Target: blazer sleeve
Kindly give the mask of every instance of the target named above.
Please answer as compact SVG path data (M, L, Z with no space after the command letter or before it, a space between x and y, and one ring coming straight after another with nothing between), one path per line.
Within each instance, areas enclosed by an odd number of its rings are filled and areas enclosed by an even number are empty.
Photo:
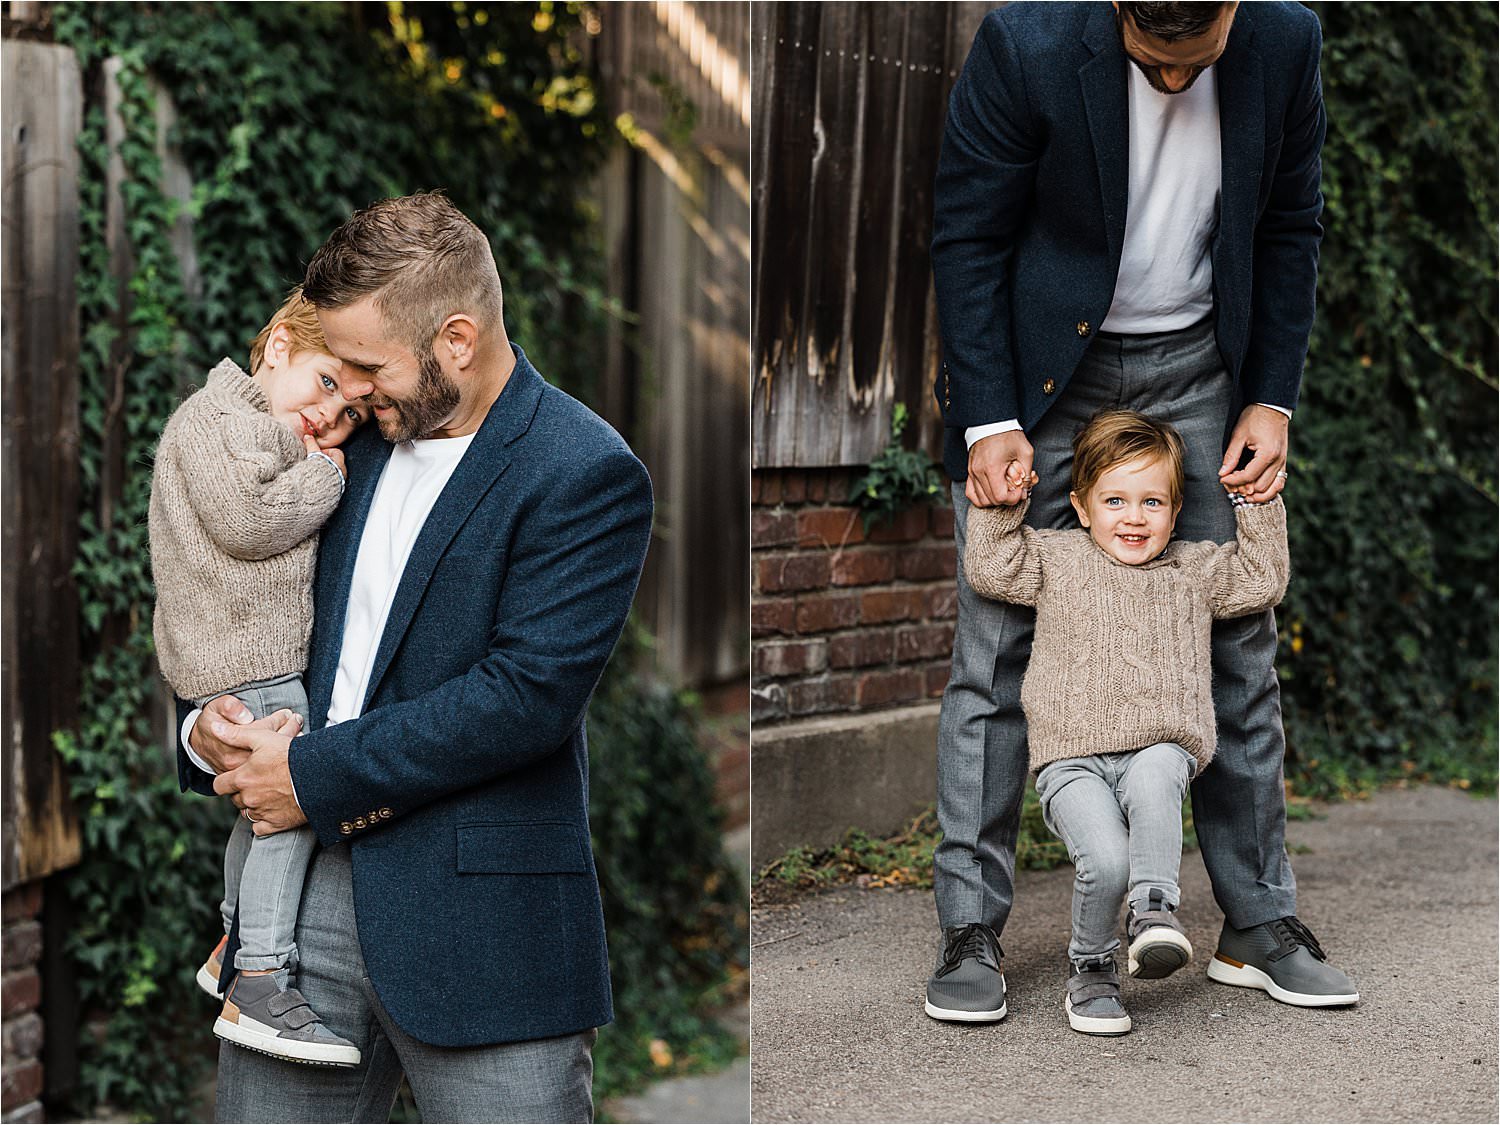
M174 695L175 713L175 721L172 738L177 754L179 788L184 792L191 791L207 796L215 796L212 776L192 763L181 744L180 734L183 722L194 708L194 704Z
M1209 557L1211 613L1215 619L1233 618L1259 612L1279 604L1287 589L1290 568L1285 506L1279 495L1268 503L1236 507L1237 541L1214 548Z
M1041 592L1044 576L1044 552L1040 536L1022 522L1030 500L1011 507L971 508L967 519L964 562L965 574L970 586L983 597L1034 607Z
M1296 92L1289 101L1283 129L1283 140L1266 207L1255 228L1250 333L1242 379L1245 400L1295 409L1315 313L1317 270L1322 229L1321 152L1327 128L1319 69L1322 40L1321 28L1315 15L1305 11L1306 31L1300 77Z
M390 808L394 818L443 797L520 769L561 748L583 721L589 699L627 619L649 542L652 513L651 487L644 467L621 444L602 457L551 477L549 490L531 502L513 537L487 654L466 672L413 699L381 706L354 720L308 733L292 741L289 763L298 802L321 841L328 845L342 840L339 824L351 808Z
M944 356L938 394L947 427L961 429L1020 417L1020 401L1013 361L1009 272L1015 241L1033 194L1042 133L1028 106L1020 55L1002 10L985 18L950 98L934 191L934 227L931 256Z

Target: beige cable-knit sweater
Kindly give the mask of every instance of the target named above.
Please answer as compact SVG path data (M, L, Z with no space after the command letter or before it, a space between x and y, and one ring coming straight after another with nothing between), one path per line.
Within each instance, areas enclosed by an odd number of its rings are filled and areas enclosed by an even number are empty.
M1267 504L1237 507L1237 543L1172 542L1159 558L1136 567L1121 563L1098 546L1086 530L1035 530L1022 524L1027 505L969 510L964 565L969 584L983 596L1036 608L1033 650L1022 688L1032 770L1062 759L1137 750L1162 741L1179 743L1205 767L1213 757L1216 741L1211 686L1211 620L1243 616L1278 604L1286 589L1289 567L1284 505L1278 497Z
M304 671L313 617L312 591L318 531L337 507L343 483L335 466L323 457L308 457L299 437L272 417L262 388L227 358L211 369L205 386L183 402L168 421L157 450L149 512L151 563L157 592L153 632L162 673L178 695L192 701L248 683Z

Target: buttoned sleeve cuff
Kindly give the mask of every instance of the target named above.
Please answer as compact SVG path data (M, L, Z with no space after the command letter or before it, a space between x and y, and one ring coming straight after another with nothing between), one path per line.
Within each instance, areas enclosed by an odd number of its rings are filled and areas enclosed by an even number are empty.
M1016 431L1022 428L1017 418L1010 420L971 427L964 430L964 438L967 448L972 448L974 444L986 437L1008 432Z

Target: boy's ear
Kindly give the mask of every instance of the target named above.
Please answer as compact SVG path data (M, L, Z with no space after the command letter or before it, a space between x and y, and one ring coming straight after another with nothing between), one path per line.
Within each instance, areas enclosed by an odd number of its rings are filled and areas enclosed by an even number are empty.
M1090 522L1086 507L1081 501L1076 491L1070 491L1069 495L1069 499L1075 511L1082 526L1086 529L1090 527Z
M266 340L262 363L273 369L281 366L289 360L292 352L293 342L290 330L285 323L277 323Z

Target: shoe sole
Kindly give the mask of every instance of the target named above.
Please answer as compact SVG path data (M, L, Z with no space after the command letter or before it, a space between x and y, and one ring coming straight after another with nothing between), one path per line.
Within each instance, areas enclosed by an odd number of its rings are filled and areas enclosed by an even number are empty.
M209 965L205 964L198 969L195 980L198 986L205 992L216 999L222 999L219 990L219 978L211 972Z
M1327 1007L1352 1005L1359 1001L1359 993L1341 994L1309 994L1293 992L1280 986L1266 973L1252 966L1228 960L1217 953L1208 965L1207 975L1210 979L1222 984L1263 990L1276 1000L1290 1005L1302 1007Z
M1007 1016L1007 1008L1004 1001L996 1010L980 1011L954 1009L946 1009L935 1005L930 1001L924 1001L924 1010L929 1017L946 1022L998 1022Z
M1104 1036L1117 1036L1126 1034L1132 1030L1132 1020L1127 1014L1117 1019L1107 1019L1082 1015L1073 1011L1070 997L1065 997L1065 1008L1070 1026L1073 1030L1086 1034Z
M1171 975L1191 960L1192 948L1187 936L1162 925L1143 932L1130 946L1127 969L1129 976L1141 979L1160 979Z
M351 1045L318 1044L280 1038L273 1029L242 1016L240 1024L220 1017L215 1021L214 1034L219 1038L256 1052L286 1061L314 1065L353 1067L359 1064L361 1057L359 1049Z

